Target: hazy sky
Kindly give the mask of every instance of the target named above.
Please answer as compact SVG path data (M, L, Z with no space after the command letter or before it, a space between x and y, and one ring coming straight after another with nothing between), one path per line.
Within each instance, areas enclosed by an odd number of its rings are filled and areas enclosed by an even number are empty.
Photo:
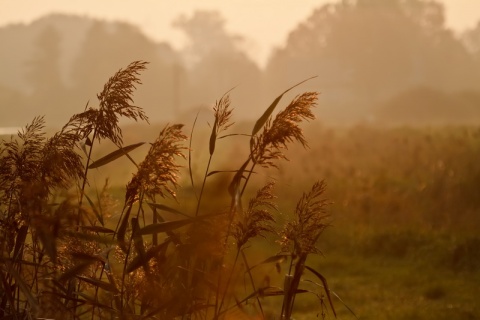
M227 31L244 36L247 40L249 54L263 64L267 57L271 47L282 44L290 31L301 21L308 17L312 9L326 3L337 1L321 0L168 0L143 0L139 1L127 0L83 0L79 1L69 0L0 0L0 26L12 23L27 23L49 13L72 13L110 20L118 19L130 22L140 26L147 35L156 40L168 41L177 49L183 46L185 40L181 32L173 29L171 25L173 20L182 14L191 15L193 11L199 9L216 10L220 11L227 21ZM457 31L461 31L474 26L480 19L480 0L443 0L446 10L447 25Z

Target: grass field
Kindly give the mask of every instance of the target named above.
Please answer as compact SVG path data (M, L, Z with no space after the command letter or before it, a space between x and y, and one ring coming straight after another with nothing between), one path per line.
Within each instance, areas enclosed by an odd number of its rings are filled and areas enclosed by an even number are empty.
M276 219L281 220L295 204L293 200L313 177L325 178L327 185L326 197L331 201L328 211L332 214L332 226L327 229L318 244L324 256L314 258L312 262L328 280L330 287L356 315L359 319L476 319L480 317L480 306L477 301L480 291L480 237L478 233L480 226L480 166L476 163L480 156L480 129L473 127L396 127L384 128L364 126L337 128L307 126L306 134L308 141L314 141L307 150L293 146L287 155L290 161L282 164L280 170L268 170L258 175L264 177L269 175L279 180L280 209L286 211ZM321 318L321 308L317 297L299 296L297 302L297 319ZM339 319L355 319L354 315L338 299L334 297ZM274 252L280 248L272 239L263 251ZM203 146L209 134L199 132L198 143ZM229 164L219 162L217 166L227 170ZM242 124L232 130L241 131L248 124ZM111 172L117 172L116 164L112 164ZM219 181L219 192L226 187ZM179 189L180 200L184 191L188 194L185 190ZM120 183L117 194L123 194ZM248 151L235 149L241 154ZM206 161L199 155L198 161Z

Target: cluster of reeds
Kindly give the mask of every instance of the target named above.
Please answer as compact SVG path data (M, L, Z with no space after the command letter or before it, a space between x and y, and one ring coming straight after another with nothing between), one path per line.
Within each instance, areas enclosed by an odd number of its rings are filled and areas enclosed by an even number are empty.
M214 119L209 142L209 159L202 182L197 185L191 170L191 147L183 146L188 137L182 132L182 125L167 125L152 144L143 160L138 163L129 155L130 151L142 146L143 142L124 146L119 121L121 117L149 121L142 109L133 104L132 95L140 73L146 66L146 62L134 62L108 80L99 96L98 108L87 107L82 113L74 115L62 130L49 139L44 136L44 118L36 118L15 137L0 144L0 319L28 319L37 317L63 319L227 319L242 314L246 317L267 319L262 302L273 296L283 296L283 306L272 312L279 319L290 319L294 310L295 296L308 291L300 287L306 270L322 281L320 297L324 292L335 315L326 280L320 273L306 264L307 255L318 252L315 244L328 223L323 194L324 182L316 182L311 191L302 196L289 222L282 229L275 222L277 207L273 179L264 186L244 205L244 195L257 167L275 167L277 162L285 158L284 151L291 142L307 143L299 126L302 121L314 119L312 108L316 105L317 93L309 92L299 95L283 110L274 115L274 110L289 89L277 97L255 124L250 136L250 152L240 168L227 171L212 171L210 165L220 138L235 139L235 134L219 135L233 125L231 102L227 93L214 105ZM108 204L108 184L101 190L93 190L88 181L92 169L99 168L123 156L128 157L136 166L136 171L127 185L123 207L117 215ZM164 202L164 198L175 198L179 179L179 158L188 158L191 185L195 197L192 212L184 212ZM279 252L261 261L253 261L249 258L250 244L254 239L265 237L269 234L281 234ZM205 205L205 192L213 175L227 175L232 179L229 186L230 202ZM290 261L283 285L266 285L258 280L259 265L284 263ZM92 152L103 140L111 140L118 149L93 162Z

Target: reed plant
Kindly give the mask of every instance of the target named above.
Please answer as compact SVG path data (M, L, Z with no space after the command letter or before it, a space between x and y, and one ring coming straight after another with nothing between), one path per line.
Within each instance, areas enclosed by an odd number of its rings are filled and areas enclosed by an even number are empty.
M232 124L233 110L228 92L215 103L208 149L209 159L201 180L197 182L192 169L193 130L188 138L180 124L166 125L152 143L139 142L125 146L119 122L121 118L148 122L148 118L141 107L134 105L133 96L136 85L140 84L139 75L147 66L146 62L136 61L111 76L98 96L98 108L86 106L84 111L73 116L61 130L50 138L46 138L44 118L37 117L14 137L0 144L0 319L54 318L59 319L218 319L252 318L259 319L292 319L297 294L312 293L319 297L319 308L323 310L325 295L334 316L335 311L327 282L320 272L308 266L307 256L319 253L316 244L329 222L324 196L325 182L315 182L311 190L302 196L286 225L282 226L275 221L279 211L275 194L276 181L272 178L255 192L246 192L262 168L277 167L278 161L286 160L285 151L292 142L308 146L300 126L303 121L314 120L312 109L316 106L318 93L306 92L297 96L281 111L274 113L284 95L300 83L280 94L259 118L249 134L228 133ZM121 157L127 157L137 168L126 186L123 206L119 212L109 204L108 183L99 191L90 182L93 171ZM238 139L240 135L249 137L249 154L239 167L221 171L212 170L211 164L216 155L219 139ZM170 204L169 199L176 200L182 159L187 161L192 199L184 200L195 203L188 212ZM278 235L279 251L258 261L252 258L253 242ZM287 265L287 273L279 284L266 284L259 280L260 265ZM215 199L205 196L213 178L221 175L230 180L228 188L229 199L224 203L221 197ZM94 161L94 152L106 140L112 142L117 149ZM302 289L303 278L307 272L321 281L315 290ZM143 160L137 161L128 153L145 145L150 146ZM273 297L283 297L283 303L273 310L266 310L265 300ZM251 199L243 199L248 194L253 194Z

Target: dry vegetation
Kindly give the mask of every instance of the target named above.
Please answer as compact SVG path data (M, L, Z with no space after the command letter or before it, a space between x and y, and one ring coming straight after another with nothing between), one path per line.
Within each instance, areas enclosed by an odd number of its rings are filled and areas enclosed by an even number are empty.
M290 89L278 96L256 123L233 123L234 112L228 92L215 103L207 127L201 114L186 125L147 126L144 111L133 104L132 96L146 63L136 61L111 77L99 95L98 108L86 107L82 113L73 116L61 130L47 138L42 117L37 117L16 136L1 142L0 149L0 267L0 318L11 319L53 318L58 319L306 319L318 318L363 319L475 319L479 317L480 245L479 235L480 133L478 127L377 127L360 125L346 128L328 128L313 120L317 94L309 91L296 97L282 110L275 112ZM121 117L140 122L120 129ZM328 189L323 181L312 181L312 176L328 180ZM327 212L335 217L332 223Z
M132 97L140 72L146 68L146 62L133 62L108 80L98 98L98 108L86 107L84 111L73 116L61 130L50 138L46 137L43 118L37 117L14 137L0 145L0 260L0 319L54 318L59 319L235 319L248 318L291 319L298 294L311 293L318 298L317 312L336 314L325 276L307 264L307 257L318 252L317 241L329 223L324 196L325 184L317 181L300 199L291 217L284 224L276 221L278 215L274 180L270 179L255 193L252 189L259 169L277 167L289 145L293 143L308 146L299 125L304 121L314 119L312 108L316 106L317 92L307 92L294 98L284 110L274 114L274 110L289 89L277 97L255 124L246 144L247 154L238 169L219 171L211 170L211 161L217 154L220 140L236 139L237 134L225 133L233 123L229 95L224 95L215 105L208 147L210 159L200 180L192 168L192 147L180 124L166 125L151 144L145 158L139 162L128 154L146 143L140 142L124 146L120 118L149 122L142 108L134 105ZM92 176L119 158L128 158L136 169L126 186L121 209L115 206L107 184L98 189ZM176 202L181 158L188 159L189 179L183 179L191 192L186 207ZM255 252L259 241L279 235L277 252ZM228 198L213 196L217 190L210 183L220 176L228 180ZM93 162L93 157L105 142L113 143L117 149ZM303 289L303 275L310 273L319 283ZM264 265L274 266L281 275L276 277L264 273ZM272 305L265 302L279 297L282 301Z

